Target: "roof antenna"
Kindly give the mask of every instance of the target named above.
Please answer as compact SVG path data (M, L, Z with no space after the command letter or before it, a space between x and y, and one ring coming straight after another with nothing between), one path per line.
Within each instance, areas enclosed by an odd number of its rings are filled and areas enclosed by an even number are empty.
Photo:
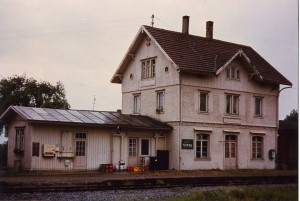
M151 25L153 28L154 22L154 14L152 14L151 18L152 22L151 20Z
M94 110L95 102L96 100L95 95L94 93L93 106L93 112Z

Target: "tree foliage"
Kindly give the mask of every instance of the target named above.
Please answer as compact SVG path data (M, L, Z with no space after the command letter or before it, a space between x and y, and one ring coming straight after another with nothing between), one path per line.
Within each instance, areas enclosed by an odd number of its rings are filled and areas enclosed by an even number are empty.
M287 114L284 120L285 121L298 121L298 111L294 109L293 109L288 116Z
M42 81L39 82L33 78L29 78L25 75L20 76L14 75L16 76L1 79L0 84L0 115L11 105L26 106L34 107L51 108L64 109L68 109L71 107L67 101L63 84L61 82L57 82L56 85L52 85L48 82Z

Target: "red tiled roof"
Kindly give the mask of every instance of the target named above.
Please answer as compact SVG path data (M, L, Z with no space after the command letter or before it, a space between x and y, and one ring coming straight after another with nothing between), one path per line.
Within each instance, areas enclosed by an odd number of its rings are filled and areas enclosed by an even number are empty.
M156 28L148 26L143 26L179 68L181 72L208 74L214 74L239 51L242 51L250 59L250 63L252 64L262 77L264 83L291 85L293 84L281 74L252 48L248 46L202 37Z

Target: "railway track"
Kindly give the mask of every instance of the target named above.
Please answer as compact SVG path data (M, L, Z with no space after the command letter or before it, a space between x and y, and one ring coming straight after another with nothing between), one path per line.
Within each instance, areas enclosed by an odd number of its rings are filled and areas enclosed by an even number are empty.
M23 183L23 184L4 182L0 182L0 193L4 193L45 192L63 192L86 191L116 190L137 189L165 188L189 186L193 187L198 186L227 186L231 185L233 186L242 185L275 184L285 184L298 183L298 175L269 175L267 176L241 176L203 177L190 177L168 178L155 178L133 179L123 179L107 180L99 182L90 182L86 181L84 182L56 184L54 183L39 183L35 184L31 183L29 184Z

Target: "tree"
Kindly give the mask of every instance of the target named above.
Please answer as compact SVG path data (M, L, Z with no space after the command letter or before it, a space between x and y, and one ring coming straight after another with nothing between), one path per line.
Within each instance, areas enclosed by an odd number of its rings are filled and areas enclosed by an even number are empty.
M284 120L285 121L298 121L298 111L294 109L293 109L288 116L287 114Z
M32 78L27 78L26 75L19 76L15 75L16 76L1 79L0 84L0 114L2 114L10 105L14 105L36 107L49 108L64 109L68 109L71 107L67 101L63 84L61 82L57 82L56 85L52 85L48 82L42 81L38 82L38 81Z

